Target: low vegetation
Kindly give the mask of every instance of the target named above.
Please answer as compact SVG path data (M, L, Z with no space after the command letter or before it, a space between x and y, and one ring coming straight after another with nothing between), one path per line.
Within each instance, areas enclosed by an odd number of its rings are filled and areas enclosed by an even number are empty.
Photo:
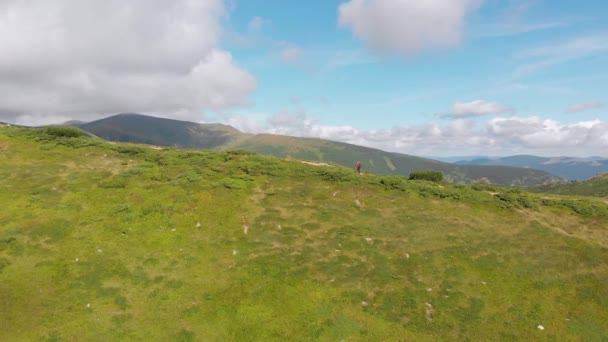
M304 138L266 134L244 134L229 126L213 124L201 124L153 117L135 114L122 114L80 125L86 131L111 141L138 143L184 148L227 150L241 149L282 158L290 158L354 168L356 160L362 162L364 171L376 174L408 176L412 172L427 170L442 172L445 180L454 183L471 183L484 176L492 183L511 186L528 186L557 181L561 179L547 172L526 168L519 168L499 166L473 165L456 165L414 156L387 152L371 148L344 143L314 138Z
M603 197L608 197L608 173L601 174L584 181L577 181L563 182L544 185L529 188L530 191L536 192L560 194Z
M517 189L484 184L458 185L394 176L360 175L348 168L309 165L241 151L217 152L152 148L143 145L111 144L97 138L54 135L45 130L0 127L0 341L142 340L157 341L311 341L562 340L601 341L608 338L608 228L608 206L601 198L536 194Z
M412 180L426 180L435 182L439 182L443 181L443 175L441 172L433 171L417 171L419 172L414 172L410 174L409 179Z
M49 135L60 137L79 137L84 135L84 133L81 129L73 127L65 126L52 126L47 128L46 129L46 133Z

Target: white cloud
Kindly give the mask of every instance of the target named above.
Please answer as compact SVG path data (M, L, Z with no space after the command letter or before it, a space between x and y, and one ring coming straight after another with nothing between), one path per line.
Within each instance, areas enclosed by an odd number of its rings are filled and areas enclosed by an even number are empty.
M515 59L527 60L516 68L513 74L515 78L523 77L553 66L585 58L608 51L608 34L595 34L591 35L581 36L557 43L524 50L514 54Z
M487 126L487 130L490 135L499 140L507 146L512 145L516 145L531 149L551 149L557 152L580 149L603 151L608 147L608 122L604 122L599 120L578 122L571 124L564 124L554 120L535 117L525 117L497 118L490 121Z
M0 3L0 46L11 53L0 53L0 118L27 124L39 124L49 118L80 118L122 112L153 113L170 116L177 113L187 119L199 120L203 111L247 104L248 95L256 88L256 80L252 75L237 66L229 53L218 48L218 41L221 30L219 19L226 13L223 0L133 1L111 0L106 1L34 0L29 1L5 0Z
M433 155L437 156L460 155L510 155L524 153L550 156L569 155L577 156L604 155L608 147L608 122L597 120L567 124L552 120L534 116L530 117L502 117L491 119L484 125L478 125L473 120L459 119L443 124L435 122L421 125L405 126L398 126L390 128L365 130L346 125L323 125L316 119L308 117L305 112L293 112L286 111L274 114L263 125L245 117L231 118L226 123L236 122L250 133L266 133L305 137L321 138L391 151L416 155Z
M243 115L239 115L237 116L233 116L228 118L223 121L223 123L231 126L245 133L258 133L263 132L263 130L255 119L251 117Z
M392 52L404 55L410 55L422 52L454 47L460 43L462 39L466 15L479 8L480 0L399 0L351 0L340 5L338 22L340 27L349 29L371 49L383 52Z
M270 21L262 17L257 16L253 18L252 18L248 25L250 31L261 31L264 26L270 23Z
M442 118L459 118L476 117L488 115L493 114L499 114L508 113L513 111L513 109L509 107L495 102L491 102L480 100L468 102L460 103L462 102L457 102L453 104L451 113L442 115Z
M595 109L603 108L604 106L603 104L596 102L590 101L586 101L588 102L583 102L575 104L572 105L567 108L567 112L572 113L580 112L588 110Z
M302 51L299 47L292 45L287 45L281 50L280 55L282 61L287 64L297 64L301 59Z

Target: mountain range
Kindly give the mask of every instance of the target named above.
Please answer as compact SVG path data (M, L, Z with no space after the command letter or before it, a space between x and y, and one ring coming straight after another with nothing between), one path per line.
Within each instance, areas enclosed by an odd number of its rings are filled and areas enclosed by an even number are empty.
M272 156L353 167L358 160L363 163L363 170L375 174L408 176L412 172L425 170L442 171L446 180L459 183L470 183L483 179L495 184L515 186L529 186L559 181L559 178L545 171L528 168L488 165L457 165L405 154L393 153L371 148L316 138L305 138L267 134L245 134L230 126L218 124L203 124L155 117L137 114L120 114L88 123L70 123L109 141L139 143L180 148L225 150L244 150Z
M457 161L455 164L462 165L482 165L505 166L529 168L533 169L542 170L568 180L582 180L597 176L597 175L608 172L608 158L599 157L597 156L584 158L566 157L541 157L529 155L516 155L517 156L501 157L503 158L480 157L468 160Z

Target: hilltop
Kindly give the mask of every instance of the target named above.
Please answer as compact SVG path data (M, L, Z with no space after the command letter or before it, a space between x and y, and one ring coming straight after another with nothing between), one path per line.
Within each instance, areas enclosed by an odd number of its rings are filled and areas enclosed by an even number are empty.
M608 338L607 266L608 254L608 208L603 199L526 193L522 190L484 185L465 185L406 180L403 176L355 175L350 168L318 166L240 151L202 151L108 142L64 129L32 129L5 127L0 128L0 292L0 340L286 341L395 340L600 340Z
M377 174L407 176L414 171L431 170L443 172L446 179L460 183L472 183L484 177L494 184L521 186L542 184L558 181L560 178L546 172L532 169L498 166L482 166L456 165L408 155L387 152L376 149L321 139L303 138L265 134L244 134L229 126L213 124L202 124L147 116L136 114L121 114L82 125L81 128L98 136L112 141L142 143L163 146L170 146L182 148L229 150L239 149L284 158L292 158L339 165L352 168L357 161L361 161L365 171Z

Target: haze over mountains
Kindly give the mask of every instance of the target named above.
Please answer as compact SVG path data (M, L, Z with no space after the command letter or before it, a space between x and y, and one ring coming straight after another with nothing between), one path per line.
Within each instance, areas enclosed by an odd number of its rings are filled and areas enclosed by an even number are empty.
M160 118L136 114L121 114L84 124L75 124L83 129L102 138L113 141L139 143L184 148L225 150L230 149L240 149L274 156L335 164L351 167L358 161L362 161L364 170L377 174L408 175L413 171L428 170L441 171L449 181L470 183L484 178L495 184L508 185L534 185L557 181L559 178L544 171L506 166L484 165L457 165L409 155L387 152L376 149L338 142L313 138L303 138L266 134L245 134L230 126L217 124L204 124Z

